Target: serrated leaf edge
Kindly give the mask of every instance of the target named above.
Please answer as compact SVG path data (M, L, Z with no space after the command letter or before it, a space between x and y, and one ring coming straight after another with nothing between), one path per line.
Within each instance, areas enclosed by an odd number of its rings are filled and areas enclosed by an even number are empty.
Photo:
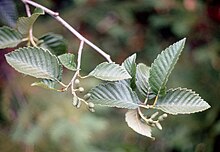
M13 53L18 52L23 49L34 48L41 49L45 52L47 52L57 60L58 65L62 67L61 63L60 62L56 56L54 55L48 50L41 47L32 47L28 46L30 47L25 47L19 48L13 51L14 52L10 52L6 54L5 55L6 61L7 61L8 55L12 54ZM59 78L51 78L53 77L49 78L52 80L59 81ZM61 68L60 67L61 72L60 70L60 76L62 76L63 69ZM23 72L16 69L16 71L20 72L21 73L26 74L24 73ZM9 65L14 68L13 64L12 66L9 62L7 62ZM38 78L42 78L40 77L35 77ZM29 75L28 73L27 75ZM33 75L32 77L34 77Z
M103 86L111 84L117 83L121 85L125 85L129 91L131 91L137 99L137 103L134 102L128 103L133 105L136 106L131 108L125 107L124 107L116 105L110 105L98 103L94 103L94 104L102 106L111 107L121 108L132 109L137 109L139 106L139 104L138 104L140 101L136 93L137 92L135 92L128 86L127 86L119 81L120 82L109 82L100 84L94 88L93 88L88 92L92 94L93 90L97 89L96 88L96 87ZM104 99L107 101L119 101L117 100L108 100ZM96 99L94 100L101 101L102 101L102 99ZM93 99L88 99L92 102Z
M103 62L101 63L95 67L96 68L92 70L87 76L91 76L102 80L109 81L116 81L121 80L128 79L132 78L125 68L124 67L119 65L120 64L116 64L115 62L110 63L108 62ZM117 66L122 69L123 69L123 72L126 73L127 77L118 79L117 80L113 79L115 80L109 79L108 78L108 77L94 75L94 73L93 75L94 71L96 71L98 67L102 65L103 64L113 64Z
M165 112L173 115L186 114L191 114L204 111L212 107L197 93L191 89L178 87L179 88L172 88L168 90L167 89L167 93L169 91L174 91L178 90L183 91L181 90L193 93L195 96L199 97L199 99L200 99L207 104L207 108L193 112L189 112L175 113L170 113L166 111L163 112ZM156 109L157 109L164 111L159 107L157 107L157 103L154 107Z
M151 65L150 69L149 73L150 72L148 81L151 88L150 77L151 79L151 71L153 68L154 64L158 59L159 61L159 59L162 55L166 53L166 51L167 51L172 47L178 43L182 42L181 41L183 42L178 56L177 57L176 62L173 63L173 65L175 65L177 62L182 51L183 51L186 40L186 38L184 38L171 45L161 52L153 62ZM162 88L163 85L164 87L164 81L166 85L166 82L167 84L168 78L174 68L174 66L171 66L172 67L168 70L170 71L169 73L165 78L163 83L160 87L157 93L157 94L160 94L160 92ZM154 90L150 89L155 93L157 92L154 92Z

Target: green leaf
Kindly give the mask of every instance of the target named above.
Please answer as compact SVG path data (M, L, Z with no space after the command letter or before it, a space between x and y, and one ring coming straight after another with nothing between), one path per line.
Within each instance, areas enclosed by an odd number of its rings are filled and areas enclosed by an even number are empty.
M133 129L136 132L140 134L148 137L153 138L151 134L152 130L152 128L148 125L145 123L144 123L140 120L140 116L138 114L137 110L128 110L126 114L125 115L125 119L129 127Z
M43 14L45 14L43 9L39 8L35 8L33 14L45 15Z
M40 42L39 46L49 49L51 52L57 56L58 56L67 52L67 43L65 39L61 35L52 33L48 33L44 35L39 39L40 41Z
M91 95L91 96L89 99L89 101L95 103L93 104L98 104L104 106L116 107L120 108L135 109L138 107L138 103L140 103L140 102L135 92L133 92L131 88L119 82L113 82L115 83L110 82L112 83L105 83L98 86L97 86L90 91Z
M32 83L31 86L36 86L41 87L46 89L55 90L57 91L57 89L55 89L55 86L57 82L55 81L50 80L46 79L44 79L39 82Z
M16 49L16 50L5 55L7 62L16 70L21 73L32 76L38 78L54 80L61 80L62 72L62 67L58 60L56 56L51 54L47 49L45 49L37 47L25 47L23 48Z
M150 72L149 83L151 88L153 92L160 95L164 95L166 91L166 84L168 80L168 78L176 63L184 47L185 41L186 40L185 38L175 43L167 48L163 51L158 56L154 61L151 66Z
M0 49L6 48L10 48L15 47L20 43L22 42L22 35L20 33L13 29L5 26L4 27L0 27Z
M177 88L175 89L170 89L165 96L159 98L155 106L156 109L159 109L167 113L175 115L178 114L188 114L203 111L211 107L210 106L207 102L206 102L197 94L191 90L184 88Z
M134 54L132 55L125 60L122 64L122 65L127 71L130 75L132 77L130 81L131 85L131 88L134 89L136 88L136 83L135 85L136 77L135 79L136 71L136 54Z
M68 53L58 56L59 59L63 66L70 70L75 71L76 69L76 65L74 61L74 55L70 53Z
M148 96L150 92L149 91L149 85L148 81L149 77L149 73L150 67L149 67L142 63L139 63L137 66L136 79L137 79L136 83L137 87L137 89L141 94L142 95L145 97L147 97Z
M110 63L104 62L100 64L94 69L94 70L90 72L88 76L93 76L102 80L110 81L114 81L127 79L131 78L131 77L127 71L126 72L125 68L120 66L120 65L114 63Z
M33 14L29 17L20 17L17 22L17 29L20 33L24 35L28 34L29 31L32 27L35 22L39 16L44 14L44 11L42 9L38 8L36 8Z

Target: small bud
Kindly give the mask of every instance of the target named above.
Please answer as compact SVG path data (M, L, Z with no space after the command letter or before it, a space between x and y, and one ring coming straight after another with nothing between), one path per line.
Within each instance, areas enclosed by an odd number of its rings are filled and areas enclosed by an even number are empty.
M93 104L95 103L89 102L88 103L88 107L90 108L94 108L95 105Z
M81 102L82 101L78 100L78 105L77 103L76 107L78 110L81 106Z
M83 100L88 100L91 96L90 92L89 94L88 92L83 98L85 99Z
M158 121L163 121L164 119L164 117L163 116L159 116L158 119Z
M156 113L152 114L150 118L153 119L160 113L158 112L154 112Z
M159 116L158 121L162 121L168 116L165 112L163 115Z
M169 116L165 113L162 115L164 119L165 118Z
M79 79L75 79L74 83L77 85L79 85L80 81Z
M72 102L73 106L77 106L78 102L78 97L76 96L74 96L72 100Z
M91 112L95 112L95 109L93 108L89 108L90 113Z
M79 89L79 92L83 92L84 90L84 88L83 87L79 87L78 91Z
M161 130L162 130L162 127L160 123L158 122L155 123L155 124L158 129Z

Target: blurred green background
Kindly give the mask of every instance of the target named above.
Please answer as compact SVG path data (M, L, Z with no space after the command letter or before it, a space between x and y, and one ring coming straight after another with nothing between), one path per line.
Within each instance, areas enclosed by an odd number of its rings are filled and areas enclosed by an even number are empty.
M138 61L150 65L159 53L169 45L185 37L188 39L182 55L171 76L169 83L170 88L179 86L191 88L201 95L212 107L204 112L188 115L169 116L162 124L164 130L155 132L155 141L137 134L127 126L124 117L125 110L112 108L96 107L96 113L91 113L84 107L79 110L73 107L71 101L71 95L67 93L60 93L30 86L35 80L16 72L5 63L4 54L10 50L1 50L0 56L0 152L7 152L120 152L220 152L220 108L219 104L220 94L220 2L216 0L63 0L37 1L53 10L59 11L62 17L83 35L108 53L116 63L120 63L131 54L136 53ZM68 41L68 47L71 52L76 53L80 42L68 31L47 14L38 20L34 27L34 32L37 37L47 32L62 34ZM82 60L82 70L86 74L104 59L89 47L85 47ZM24 5L18 1L12 1L16 6L18 14L10 10L16 16L25 16ZM96 79L82 83L84 88L88 89L97 84ZM64 71L64 82L68 82L73 74ZM2 18L2 25L11 24ZM4 16L4 14L0 10L0 16ZM5 0L1 0L0 5L2 5Z

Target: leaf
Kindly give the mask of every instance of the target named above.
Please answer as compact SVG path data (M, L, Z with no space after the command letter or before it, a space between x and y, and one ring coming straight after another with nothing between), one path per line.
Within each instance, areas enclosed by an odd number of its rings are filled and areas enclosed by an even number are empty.
M43 41L38 45L40 46L50 50L51 52L57 56L58 56L67 52L67 43L65 39L61 35L52 33L48 33L44 35L38 40Z
M17 14L16 6L14 2L12 1L14 0L0 0L0 20L4 23L11 27L15 27L16 26Z
M46 89L55 90L57 91L57 89L55 89L55 84L58 82L46 79L44 79L39 82L32 83L31 86L38 86Z
M90 72L88 76L93 76L102 80L110 81L114 81L127 79L131 78L131 77L128 72L124 68L117 64L113 63L110 63L104 62L100 64L94 69L94 70Z
M159 109L167 113L175 115L180 114L188 114L203 111L211 107L210 106L207 102L206 102L197 94L191 90L184 88L175 88L177 89L172 89L168 90L167 94L164 96L158 99L158 100L155 106L156 109Z
M76 65L74 61L74 55L70 53L65 53L67 54L63 54L59 56L58 57L63 66L70 70L75 71L76 69Z
M0 27L0 49L7 48L11 48L15 47L20 43L22 42L22 35L20 33L13 29L5 26L4 27Z
M125 60L122 64L122 65L127 71L130 75L132 77L130 81L131 83L131 88L134 89L136 88L136 83L135 85L136 77L135 79L136 71L136 54L134 54L132 55Z
M168 78L176 63L184 47L185 41L186 40L185 38L175 43L167 48L163 51L158 56L154 61L151 66L150 72L149 83L151 88L153 92L160 95L164 95L166 91L166 84L168 80Z
M151 134L152 130L152 128L148 125L147 124L142 122L139 117L137 110L128 110L125 115L125 119L129 127L131 128L136 132L140 134L148 137L153 138Z
M54 80L61 80L62 72L62 67L59 62L55 55L53 55L46 49L41 48L37 47L25 47L23 48L16 49L16 50L5 55L7 62L16 70L21 73L32 76L38 78Z
M20 33L24 35L28 34L29 31L32 27L35 22L39 16L44 14L44 11L42 9L38 8L36 8L33 14L29 17L20 17L17 22L17 29Z
M149 85L148 81L149 77L149 73L150 67L149 67L142 63L139 63L137 66L136 79L137 79L136 83L137 87L137 89L141 94L142 95L145 97L147 97L149 93Z
M140 102L135 92L133 92L131 88L126 85L123 84L119 82L110 83L109 81L109 83L105 83L98 86L97 86L90 91L91 96L89 99L89 101L93 102L94 104L98 104L104 106L114 107L131 109L135 109L138 107L138 103L140 103Z

